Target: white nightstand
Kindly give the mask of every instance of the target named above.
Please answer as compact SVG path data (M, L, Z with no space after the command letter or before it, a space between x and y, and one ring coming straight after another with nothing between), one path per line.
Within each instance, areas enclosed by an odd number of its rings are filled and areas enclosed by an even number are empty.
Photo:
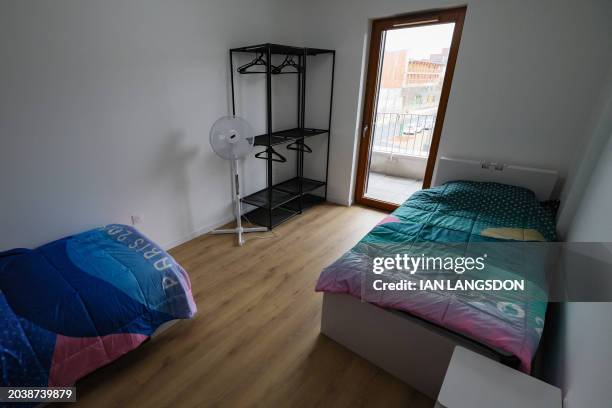
M456 346L437 401L436 408L538 408L562 408L562 395L560 389L481 355L470 351L462 347Z

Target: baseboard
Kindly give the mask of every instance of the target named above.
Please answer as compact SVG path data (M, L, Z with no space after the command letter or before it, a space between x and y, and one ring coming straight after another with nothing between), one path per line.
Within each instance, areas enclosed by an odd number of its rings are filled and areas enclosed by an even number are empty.
M235 215L231 214L214 223L209 224L200 227L196 229L192 232L178 239L162 245L162 248L167 251L193 239L205 234L224 225L229 223L234 220L234 216Z

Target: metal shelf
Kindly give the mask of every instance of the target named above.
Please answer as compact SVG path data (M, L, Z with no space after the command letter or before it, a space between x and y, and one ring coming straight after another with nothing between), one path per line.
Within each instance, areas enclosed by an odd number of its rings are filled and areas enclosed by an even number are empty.
M310 192L326 185L326 183L324 182L301 177L296 177L276 185L272 188L292 194L300 194L300 183L301 185L301 190L302 194Z
M335 50L322 49L305 47L299 47L282 45L276 44L266 43L253 46L234 48L229 51L236 52L261 53L267 52L270 49L271 54L296 55L316 55L328 53L335 53Z
M273 228L282 223L290 219L304 211L314 206L325 202L325 198L311 194L304 194L301 198L301 212L300 209L300 197L294 199L278 207L271 210L262 207L255 209L244 215L251 223L270 228Z
M270 204L270 199L267 188L254 193L242 198L242 202L258 207L270 209L274 209L283 205L299 197L300 195L300 183L302 187L302 195L327 185L325 182L304 178L296 177L278 184L277 184L272 187L272 201Z
M300 195L298 194L293 194L283 191L272 188L272 200L270 203L270 198L268 192L270 191L266 188L250 195L242 198L242 202L255 206L263 208L272 209L276 208L294 199Z
M236 116L235 71L239 75L252 74L263 74L266 94L265 105L266 133L254 137L254 146L265 147L264 151L256 153L257 158L266 160L266 188L242 198L243 203L258 207L244 215L252 222L270 229L311 207L326 200L330 144L330 134L333 100L335 60L335 51L316 48L308 48L266 43L252 46L229 49L232 105L232 114ZM307 68L312 60L331 61L329 108L329 119L325 130L306 127L306 87ZM272 131L274 125L272 97L273 76L293 73L297 87L297 110L295 127L278 131ZM273 180L275 172L273 166L277 162L286 163L287 159L271 146L293 143L286 148L296 152L291 155L291 161L295 160L295 177L275 185ZM324 175L318 175L324 182L304 177L305 162L312 153L325 154ZM327 135L325 140L327 149L314 153L311 147L305 144L305 139L317 135ZM250 53L254 59L237 70L234 64L235 53ZM273 55L285 55L285 60L279 65L273 65ZM316 191L320 196L309 194ZM315 57L323 53L324 57ZM285 169L290 168L283 164Z
M255 137L254 144L256 146L273 146L291 142L308 137L311 137L316 135L328 133L329 130L308 128L294 128L290 129L278 131L272 133L271 142L269 139L267 134L259 135Z

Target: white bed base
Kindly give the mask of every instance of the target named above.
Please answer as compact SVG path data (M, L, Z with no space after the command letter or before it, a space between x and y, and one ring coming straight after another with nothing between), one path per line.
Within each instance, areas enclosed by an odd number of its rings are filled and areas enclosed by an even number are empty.
M485 347L405 313L381 308L346 294L324 293L321 324L321 332L377 366L403 381L415 389L435 400L439 392L455 346L459 345L498 361L501 361L500 355Z
M550 199L558 179L558 172L551 170L521 166L496 162L461 159L455 158L441 157L436 166L436 174L432 186L437 186L449 181L458 180L465 180L495 182L523 187L532 190L536 195L538 200L542 201Z

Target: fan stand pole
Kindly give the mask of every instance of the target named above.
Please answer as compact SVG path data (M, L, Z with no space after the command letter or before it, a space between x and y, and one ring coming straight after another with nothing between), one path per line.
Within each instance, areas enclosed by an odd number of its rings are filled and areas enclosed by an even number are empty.
M264 232L269 229L265 227L253 227L243 228L241 221L241 199L238 166L238 161L234 159L235 160L231 160L232 176L232 186L234 197L234 209L236 221L236 228L215 230L210 233L213 234L238 234L238 245L242 246L245 242L242 236L243 233L254 232Z

